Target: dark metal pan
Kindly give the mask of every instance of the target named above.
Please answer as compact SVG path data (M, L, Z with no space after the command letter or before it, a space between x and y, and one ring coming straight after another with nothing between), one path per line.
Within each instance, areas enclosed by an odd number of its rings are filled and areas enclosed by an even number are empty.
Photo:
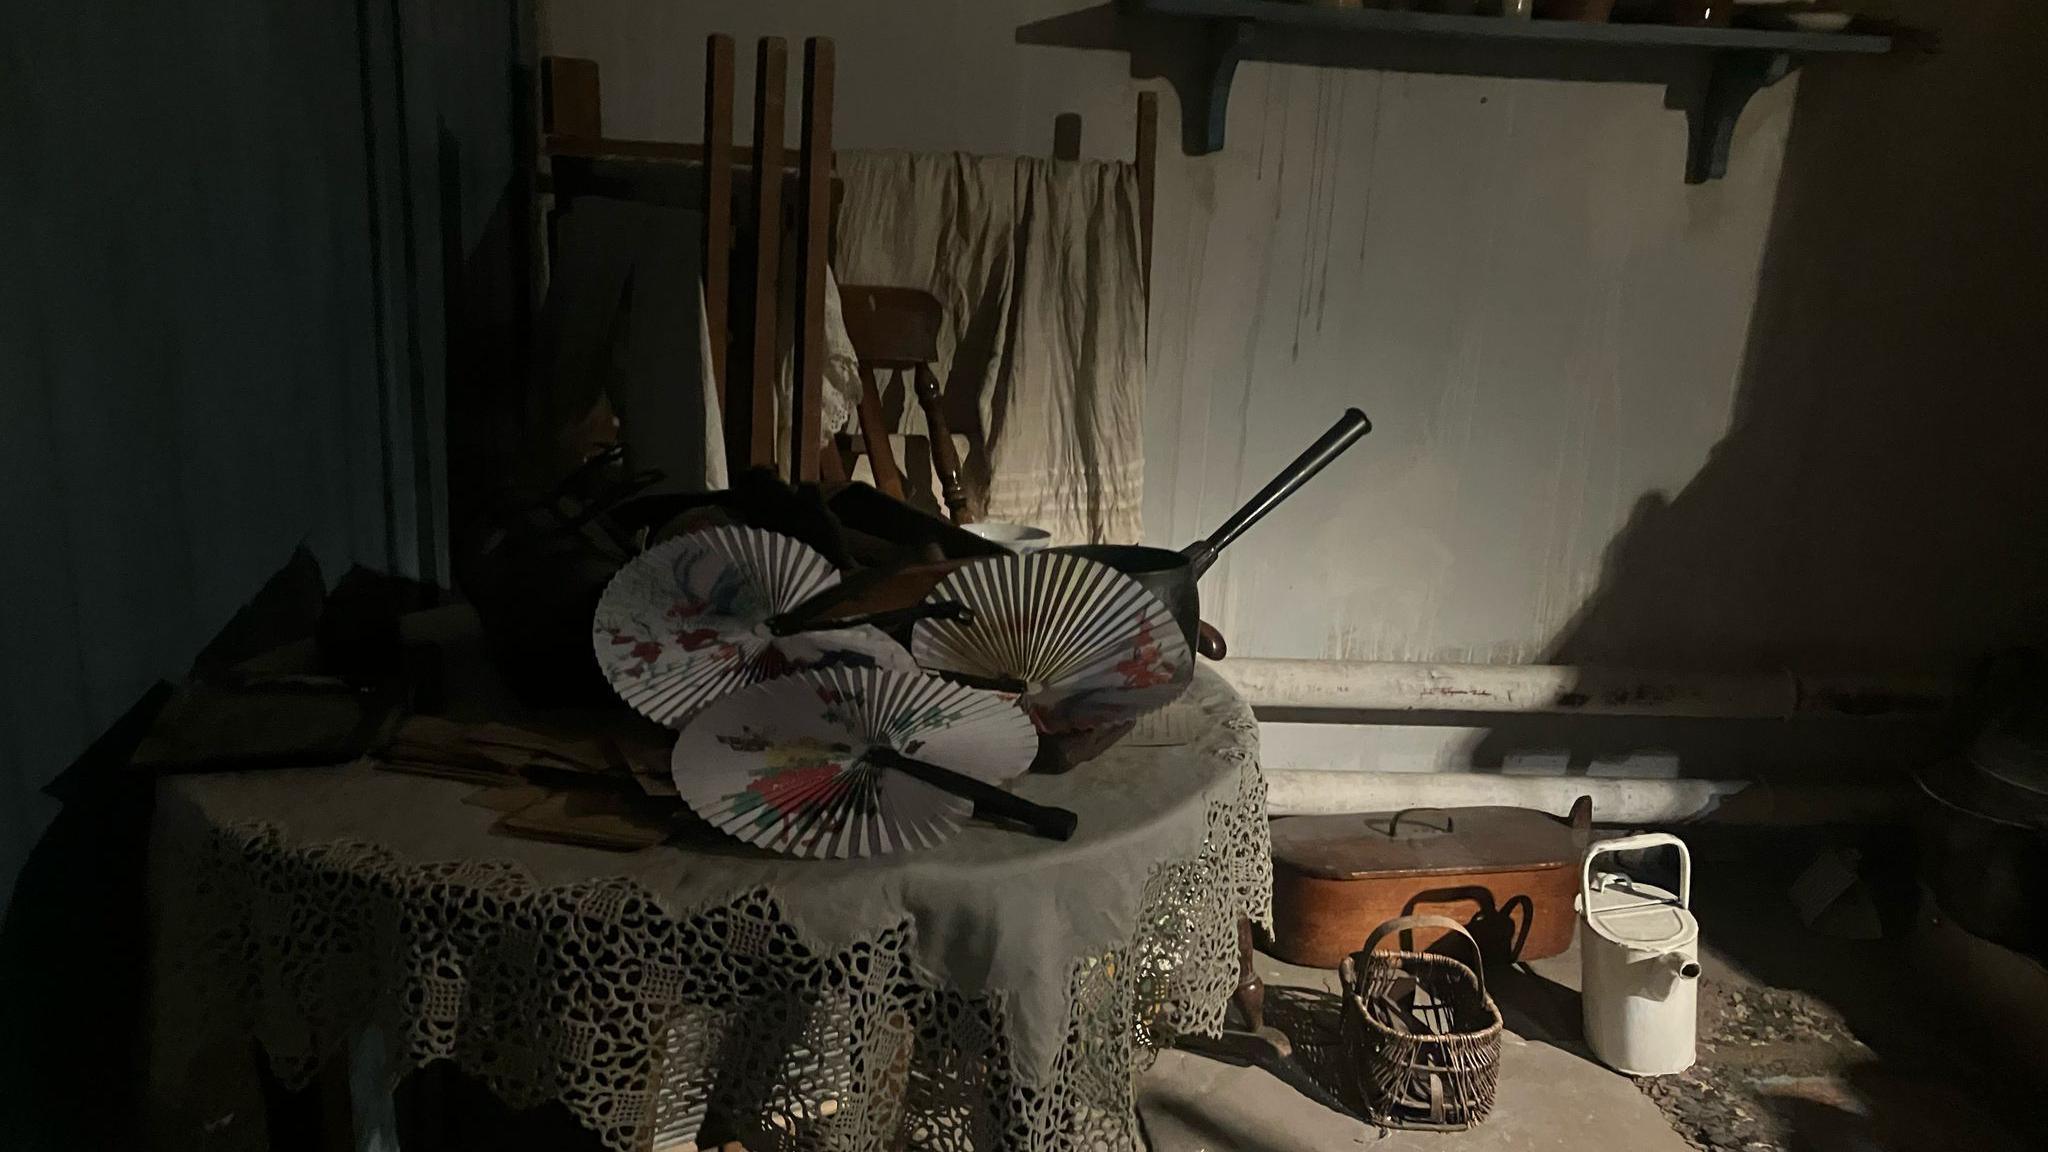
M1364 412L1352 407L1326 432L1209 536L1178 551L1139 545L1096 544L1067 546L1056 550L1101 562L1128 574L1160 598L1176 618L1191 649L1215 659L1223 654L1220 635L1202 635L1198 582L1222 550L1372 429Z

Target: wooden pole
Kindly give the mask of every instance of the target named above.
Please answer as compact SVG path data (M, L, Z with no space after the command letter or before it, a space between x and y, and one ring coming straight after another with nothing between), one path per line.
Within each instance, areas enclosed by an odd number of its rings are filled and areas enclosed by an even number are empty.
M1147 310L1149 315L1149 292L1151 280L1158 143L1158 93L1146 91L1138 95L1135 162L1138 187L1141 253L1144 286L1147 294Z
M736 398L728 387L727 350L731 280L730 255L732 238L734 43L730 35L714 34L707 39L705 93L702 262L707 344L713 380L706 382L718 398L721 413L730 412Z
M749 329L750 338L749 403L727 409L728 463L733 472L749 466L775 466L774 409L778 378L778 287L780 269L781 195L786 85L786 44L781 38L769 37L758 41L755 79L753 145L756 163L753 175L753 279ZM737 423L731 418L744 414Z
M829 38L813 37L805 42L803 100L798 185L801 213L797 222L797 259L801 280L797 306L790 451L792 481L800 483L819 479L819 455L825 431L821 426L827 262L831 225L832 131L835 66L834 44Z
M597 62L588 59L550 56L544 61L543 84L544 88L543 127L547 133L578 138L596 139L602 136L600 86Z

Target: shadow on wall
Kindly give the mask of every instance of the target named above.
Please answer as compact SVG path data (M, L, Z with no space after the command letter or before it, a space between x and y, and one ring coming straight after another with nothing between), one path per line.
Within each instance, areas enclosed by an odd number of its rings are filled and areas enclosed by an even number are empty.
M431 7L358 0L278 15L258 3L0 7L0 132L12 161L0 165L0 211L11 223L8 275L0 280L0 565L0 854L0 1144L10 1149L134 1146L140 1073L135 1037L144 931L140 862L151 797L119 772L75 774L69 788L45 785L159 677L181 678L204 643L300 540L338 573L355 563L437 577L442 380L437 243L435 125L468 150L443 208L466 206L464 309L492 313L473 293L503 242L485 222L503 208L527 80L529 0L460 0ZM470 318L457 333L487 343L494 330ZM79 763L126 762L105 743Z
M1904 21L1938 31L1943 50L1847 64L1815 63L1803 74L1731 430L1693 481L1675 497L1645 496L1611 548L1601 586L1545 654L1551 662L1714 670L1962 671L1990 650L2048 640L2048 484L2043 482L2042 347L2037 334L2048 240L2039 191L2048 172L2048 141L2022 116L2048 36L2048 9L2015 0L1955 6L1916 1L1899 6ZM1496 767L1521 753L1561 750L1555 722L1534 718L1497 722L1473 749L1474 764ZM1628 751L1564 736L1574 766Z

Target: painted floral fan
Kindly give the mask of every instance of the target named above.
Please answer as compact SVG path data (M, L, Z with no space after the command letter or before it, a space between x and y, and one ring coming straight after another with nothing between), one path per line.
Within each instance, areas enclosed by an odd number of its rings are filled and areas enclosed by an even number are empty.
M1042 834L1064 839L1075 826L1071 812L1034 805L997 786L1027 771L1037 751L1038 734L1012 701L1000 695L917 674L870 668L830 668L799 673L725 697L695 717L674 746L671 773L680 796L700 817L739 839L783 854L817 858L862 857L935 846L971 815L1020 821Z
M1183 692L1193 675L1193 660L1181 630L1164 604L1137 582L1103 564L1074 555L1043 552L978 562L950 574L930 592L930 601L956 601L970 610L963 619L919 621L912 634L912 651L920 666L973 684L1016 693L1035 724L1048 734L1094 729L1130 720L1170 703Z
M694 713L723 696L754 683L803 668L840 665L875 666L915 672L915 664L901 646L875 626L841 621L799 624L788 614L807 599L837 584L839 576L824 557L794 538L751 527L719 526L663 542L628 562L605 588L594 617L593 638L597 659L614 690L640 713L671 727L679 727Z

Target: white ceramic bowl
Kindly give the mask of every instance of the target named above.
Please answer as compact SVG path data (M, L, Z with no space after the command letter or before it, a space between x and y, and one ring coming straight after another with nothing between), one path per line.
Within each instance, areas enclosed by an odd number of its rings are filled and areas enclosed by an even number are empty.
M1852 20L1850 13L1827 11L1788 12L1786 19L1798 30L1812 32L1837 32L1846 28Z
M990 521L971 523L963 526L966 531L998 545L1014 553L1023 554L1037 551L1050 546L1050 534L1046 530L1029 525Z

